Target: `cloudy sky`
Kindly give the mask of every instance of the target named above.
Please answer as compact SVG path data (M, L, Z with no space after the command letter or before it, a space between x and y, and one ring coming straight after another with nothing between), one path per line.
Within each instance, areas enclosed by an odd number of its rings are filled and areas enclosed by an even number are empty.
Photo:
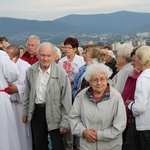
M4 0L0 0L3 1L0 5L0 17L8 17L24 19L45 20L53 20L71 14L95 14L110 13L123 10L137 12L146 12L150 13L150 0Z

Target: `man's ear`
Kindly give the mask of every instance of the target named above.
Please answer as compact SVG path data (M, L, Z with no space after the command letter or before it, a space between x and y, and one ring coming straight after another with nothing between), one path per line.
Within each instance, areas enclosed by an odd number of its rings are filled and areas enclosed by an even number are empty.
M89 84L91 87L91 81L90 79Z
M36 56L39 60L39 55L37 54L36 55Z

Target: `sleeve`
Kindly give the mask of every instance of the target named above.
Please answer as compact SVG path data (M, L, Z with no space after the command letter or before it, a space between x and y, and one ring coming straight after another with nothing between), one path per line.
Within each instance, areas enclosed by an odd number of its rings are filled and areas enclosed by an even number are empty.
M118 72L116 78L115 77L116 80L114 85L115 89L117 89L120 93L121 95L123 91L123 89L124 87L127 79L131 71L126 70L124 69L125 70L120 70L120 72Z
M30 81L29 80L30 68L27 72L26 76L25 85L25 89L23 99L23 108L22 115L27 117L28 115L29 102L30 92L31 87L30 86Z
M147 87L149 87L150 85L148 86L149 82L149 78L143 77L139 77L137 81L136 86L134 98L134 103L132 107L133 116L135 117L141 115L143 113L147 110L148 103L149 101L149 96L148 98L149 92L149 88L144 88Z
M18 72L16 64L12 61L11 61L7 55L1 57L4 59L2 59L2 63L4 76L9 84L10 83L11 83L17 80L18 78L18 73L20 72Z
M18 79L19 79L17 83L16 81L16 85L18 89L19 99L21 103L22 101L23 96L25 89L25 82L27 69L31 66L30 65L26 63L27 64L23 63L20 69L20 71Z
M80 136L78 137L83 137L82 134L83 136L83 131L86 129L83 124L81 118L81 103L80 94L83 92L79 92L81 93L77 95L74 102L73 106L69 115L69 121L71 128L72 134L75 135Z
M70 128L69 125L68 117L72 106L72 100L71 91L71 87L69 78L65 72L64 70L62 71L64 74L61 80L62 81L61 85L62 83L61 87L62 86L61 92L61 96L62 110L61 108L62 112L62 118L60 123L60 127L64 127L68 129Z
M117 108L116 106L116 114L113 120L112 119L112 124L110 128L107 128L102 131L100 129L98 132L98 140L101 141L110 141L115 138L123 132L126 126L126 114L125 107L123 101L123 99L121 98L119 98L117 103L116 104Z

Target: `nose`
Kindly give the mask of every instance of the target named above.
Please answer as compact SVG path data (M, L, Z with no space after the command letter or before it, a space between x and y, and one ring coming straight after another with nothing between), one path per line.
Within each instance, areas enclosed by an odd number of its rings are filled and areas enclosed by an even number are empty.
M48 58L48 56L44 56L44 60L47 60Z

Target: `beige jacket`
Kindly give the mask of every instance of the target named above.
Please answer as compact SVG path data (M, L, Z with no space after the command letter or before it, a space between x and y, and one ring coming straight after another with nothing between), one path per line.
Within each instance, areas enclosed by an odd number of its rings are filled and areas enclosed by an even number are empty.
M46 117L48 128L49 131L55 129L57 129L61 127L64 127L69 129L68 116L71 109L72 104L71 95L71 88L70 81L68 77L68 76L63 68L55 63L56 62L52 62L51 67L51 72L49 80L47 85L46 94ZM36 80L38 72L39 62L38 62L33 65L27 70L26 83L26 87L23 100L23 116L27 116L29 122L32 119L35 107L35 102L36 84Z
M111 87L107 90L101 99L97 102L94 101L92 94L89 94L88 91L89 87L84 89L79 93L75 99L74 103L69 116L69 119L72 133L80 137L80 150L121 150L122 146L122 133L124 130L126 126L126 113L124 103L122 98L119 92L115 89ZM87 142L83 136L83 131L86 129L96 129L97 131L97 142L93 143Z

